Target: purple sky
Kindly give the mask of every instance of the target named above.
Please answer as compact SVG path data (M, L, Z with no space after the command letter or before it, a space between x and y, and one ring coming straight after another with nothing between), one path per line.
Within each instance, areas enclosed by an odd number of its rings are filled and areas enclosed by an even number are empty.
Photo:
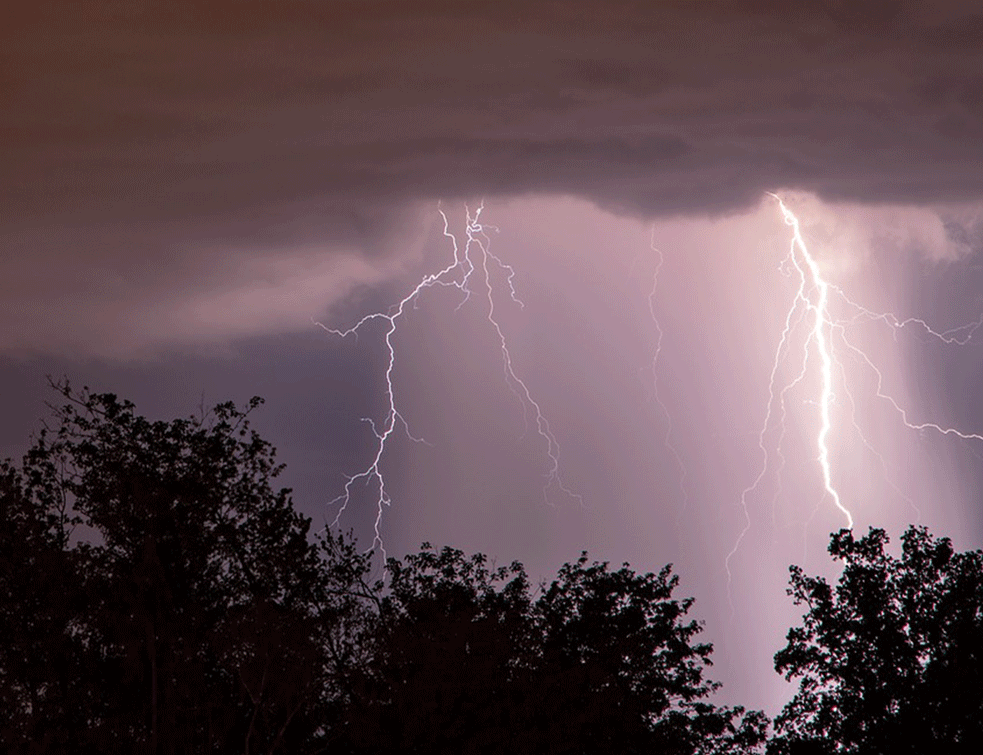
M808 321L793 319L768 426L769 379L797 282L785 259L793 236L769 190L786 197L833 292L830 460L835 484L860 529L883 525L894 535L916 519L966 549L982 544L983 443L906 427L875 381L918 423L981 431L979 336L962 345L936 339L915 322L899 329L858 309L923 319L940 333L980 319L983 172L983 18L966 2L809 1L549 2L374 0L91 2L39 0L0 24L0 315L1 455L18 454L44 408L46 372L131 398L149 416L184 416L207 404L259 394L269 399L256 424L280 449L298 505L319 520L333 520L344 480L371 462L375 441L362 417L384 422L386 352L378 322L355 338L339 339L312 324L343 328L392 305L453 258L438 209L463 244L466 212L482 199L492 251L513 268L520 307L509 298L503 269L492 266L496 314L516 371L551 424L564 483L581 498L542 490L550 450L509 386L481 285L463 307L458 289L429 288L399 322L394 383L401 413L426 446L394 434L382 462L393 500L380 527L389 552L399 554L427 539L521 561L542 577L582 550L647 571L673 561L717 648L715 676L725 682L725 698L772 711L789 695L769 660L798 613L783 593L788 563L828 572L827 535L845 522L824 492L816 448L821 383L816 345L806 352ZM369 539L376 505L371 494L354 498L342 521Z

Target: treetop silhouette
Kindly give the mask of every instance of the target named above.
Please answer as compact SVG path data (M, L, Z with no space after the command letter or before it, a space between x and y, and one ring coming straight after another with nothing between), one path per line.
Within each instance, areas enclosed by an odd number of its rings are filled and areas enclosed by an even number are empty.
M496 568L484 555L431 546L386 564L386 581L372 581L373 557L340 532L311 533L310 520L294 510L289 490L273 485L280 470L273 447L249 428L249 416L262 402L255 398L242 408L226 402L197 417L149 422L126 400L54 383L62 401L19 465L0 461L0 751L15 753L516 753L731 755L761 751L769 722L763 714L712 703L711 646L698 641L702 625L688 617L694 599L676 597L679 581L670 566L646 574L581 557L562 566L553 580L534 589L519 562ZM831 536L830 554L844 565L836 586L792 566L789 594L807 611L775 658L776 669L800 688L776 720L769 754L978 753L983 742L983 552L956 553L949 541L912 526L901 538L901 556L891 556L883 529L859 538L846 529Z
M807 609L802 625L789 630L787 646L775 655L775 668L788 679L800 679L798 692L775 721L778 736L770 743L769 752L904 753L979 753L983 744L983 552L955 553L948 538L933 538L925 528L911 526L903 535L900 558L884 551L889 539L883 530L871 528L868 534L858 539L848 529L832 535L828 552L845 565L835 588L821 578L806 576L799 567L791 566L790 595Z

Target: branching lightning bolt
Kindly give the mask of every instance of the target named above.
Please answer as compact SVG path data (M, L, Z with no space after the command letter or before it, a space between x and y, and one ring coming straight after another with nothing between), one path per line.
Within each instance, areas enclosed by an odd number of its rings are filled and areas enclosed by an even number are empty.
M408 307L416 306L425 291L436 286L458 289L462 295L455 312L469 302L476 291L474 277L481 279L478 284L485 293L486 320L495 332L501 352L504 377L509 388L522 405L527 428L531 413L538 436L545 442L548 461L543 490L544 500L552 506L551 495L555 490L582 503L581 497L565 485L560 474L560 446L540 405L516 371L505 334L496 316L495 292L490 265L496 266L504 273L510 300L520 307L525 306L518 297L514 283L515 270L491 251L489 233L499 229L481 222L483 202L472 212L466 206L466 240L462 247L450 229L448 217L441 207L437 208L443 222L443 236L449 240L453 251L453 259L441 270L424 276L410 292L388 311L368 314L346 329L333 328L314 322L325 331L341 338L358 335L368 323L380 321L385 325L384 342L387 354L385 374L385 416L380 424L370 418L362 418L371 427L376 439L375 449L370 463L358 473L348 476L342 491L329 505L339 505L331 526L336 526L351 501L356 485L375 486L377 492L373 547L378 547L384 558L385 552L381 531L384 512L392 503L382 465L390 440L400 427L412 441L427 443L424 439L413 436L400 410L393 376L397 358L397 350L394 340Z
M820 358L821 391L819 400L821 425L817 438L818 459L822 472L825 490L841 513L846 517L848 528L853 528L853 515L843 504L839 494L833 484L827 441L831 427L830 406L833 399L833 363L828 331L832 325L829 313L829 285L822 276L818 263L809 251L802 234L798 219L777 195L770 194L778 201L786 224L793 228L792 248L789 255L790 260L800 275L801 283L797 297L804 300L813 316L812 342L816 345ZM806 263L812 287L817 293L816 302L812 303L804 294L807 278L800 265L799 257Z
M851 410L850 424L865 446L878 457L886 471L884 459L866 438L857 423L854 398L847 385L847 373L837 355L841 351L852 356L875 376L876 383L875 398L890 404L906 428L918 431L931 430L945 436L954 436L964 440L983 441L983 435L964 431L930 422L917 423L910 420L908 411L883 389L883 375L869 355L849 339L847 327L863 320L879 322L890 329L895 339L902 330L917 330L924 338L937 340L948 345L962 346L968 344L983 325L983 315L974 322L941 332L934 330L926 321L914 317L902 319L891 313L874 312L853 301L839 288L826 280L816 259L810 251L801 231L799 220L778 195L768 192L778 203L785 224L792 229L791 247L780 268L785 274L796 276L798 283L792 303L786 315L770 374L765 418L758 434L758 444L763 461L756 476L742 492L740 498L743 526L724 562L729 586L732 577L730 564L752 524L748 498L757 490L768 473L771 455L765 439L777 412L780 434L773 452L780 459L779 474L784 463L781 447L785 432L786 394L804 379L809 369L810 354L818 355L819 388L815 403L818 408L819 427L815 441L817 460L822 475L824 497L828 497L845 519L847 527L852 529L854 522L853 512L845 505L835 483L829 445L834 426L832 408L834 401L834 369L838 367ZM801 367L793 378L779 389L777 379L781 367L791 351L793 336L803 323L808 323L808 333L804 341ZM852 315L847 318L834 318L831 314L831 300L834 296ZM912 502L889 480L891 487L920 514Z

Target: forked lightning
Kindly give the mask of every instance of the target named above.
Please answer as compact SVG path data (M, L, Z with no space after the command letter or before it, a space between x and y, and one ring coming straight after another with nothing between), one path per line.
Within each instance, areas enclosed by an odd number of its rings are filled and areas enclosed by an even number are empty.
M456 310L473 301L471 295L483 293L486 320L495 333L501 353L504 378L511 391L521 403L527 422L531 413L537 434L545 444L548 461L543 492L546 503L552 504L551 496L557 492L579 501L581 497L565 485L560 474L560 446L540 405L516 371L505 334L496 316L496 292L492 274L493 265L505 276L509 300L519 307L523 306L514 286L515 270L491 251L489 233L498 229L481 222L483 203L472 212L466 206L466 240L462 247L450 229L448 217L442 208L437 208L443 222L443 236L449 240L453 253L452 259L443 269L423 277L410 292L387 312L377 312L366 315L348 329L338 329L315 323L328 332L342 338L358 334L370 322L381 321L385 328L384 341L387 357L385 376L386 411L380 424L368 417L363 420L370 425L376 438L375 450L370 462L362 471L348 477L342 491L330 504L339 506L332 527L337 524L351 501L357 484L375 488L376 509L373 546L386 556L381 531L384 510L392 503L382 465L392 436L399 426L412 441L426 442L410 433L409 426L399 409L394 374L397 358L397 347L394 340L408 307L415 306L426 291L435 286L459 289L461 297Z

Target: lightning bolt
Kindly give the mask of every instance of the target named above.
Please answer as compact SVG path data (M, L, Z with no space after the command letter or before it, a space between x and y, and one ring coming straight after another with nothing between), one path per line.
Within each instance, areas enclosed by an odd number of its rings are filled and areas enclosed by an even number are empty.
M368 465L358 473L348 476L340 494L328 503L339 507L331 526L336 526L350 503L358 485L376 488L373 549L378 547L384 559L386 554L381 529L385 509L391 506L392 500L382 466L392 436L400 428L411 441L425 443L425 439L412 436L406 420L398 408L397 391L393 376L397 359L395 339L407 309L416 305L427 290L435 287L454 288L461 293L455 312L465 306L479 290L484 292L485 318L496 336L501 354L505 382L522 406L527 431L531 415L537 433L544 443L548 460L543 489L544 500L549 506L557 492L582 503L582 498L565 484L560 473L560 446L540 405L516 370L505 334L496 316L495 286L492 279L492 269L497 268L505 277L509 300L519 307L524 307L515 288L515 270L491 250L489 233L499 229L480 220L485 205L481 203L473 212L466 206L465 242L462 246L451 229L447 214L438 206L443 223L443 236L449 240L454 256L440 271L423 276L408 294L386 312L375 312L364 316L347 329L332 328L314 320L316 325L338 338L357 337L369 323L382 322L384 329L383 342L388 357L384 376L385 414L380 424L370 418L362 418L371 428L376 440L374 453Z
M969 344L983 324L983 315L974 322L944 331L936 331L924 320L913 317L902 319L892 313L875 312L853 301L842 290L825 279L819 264L809 249L796 216L778 195L768 192L777 202L785 224L792 229L790 248L779 269L784 274L797 279L797 285L791 306L787 312L770 373L765 418L757 436L762 462L757 474L742 492L739 501L744 525L725 560L728 587L732 577L730 564L752 524L749 505L750 496L758 490L770 467L771 454L765 440L777 414L779 434L773 453L779 458L779 476L785 460L781 450L785 432L787 393L807 376L812 354L818 355L818 394L814 401L818 409L818 430L815 438L816 458L823 479L823 497L831 500L850 528L854 525L853 513L845 504L835 484L829 445L833 430L834 370L839 369L841 383L850 405L850 424L862 442L880 461L886 476L886 463L862 432L856 418L854 398L848 387L847 372L838 355L849 354L873 374L876 384L874 397L889 404L906 428L916 431L933 431L943 436L953 436L964 440L983 441L983 434L967 432L933 422L912 422L907 410L883 388L883 375L870 356L850 339L848 327L862 321L879 322L890 330L896 341L902 331L918 332L923 339L936 340L947 345L963 346ZM789 357L795 335L804 323L807 327L800 368L793 378L779 389L778 378L781 366ZM835 319L831 313L831 302L834 298L851 315ZM889 480L893 489L908 502L920 517L917 507ZM775 503L780 493L780 487L773 500L773 522L775 517Z
M814 318L811 338L817 349L820 357L821 390L819 400L821 425L817 438L818 459L822 472L825 490L846 519L848 528L853 529L853 514L843 505L839 494L833 484L827 440L831 428L830 405L833 399L833 365L828 330L832 325L828 307L830 286L822 276L819 266L803 239L798 219L777 195L769 194L778 201L785 223L793 228L792 248L789 253L789 260L800 275L800 286L796 296L796 301L804 301ZM804 261L809 273L808 278L817 294L815 303L806 297L805 292L807 277L799 262Z

